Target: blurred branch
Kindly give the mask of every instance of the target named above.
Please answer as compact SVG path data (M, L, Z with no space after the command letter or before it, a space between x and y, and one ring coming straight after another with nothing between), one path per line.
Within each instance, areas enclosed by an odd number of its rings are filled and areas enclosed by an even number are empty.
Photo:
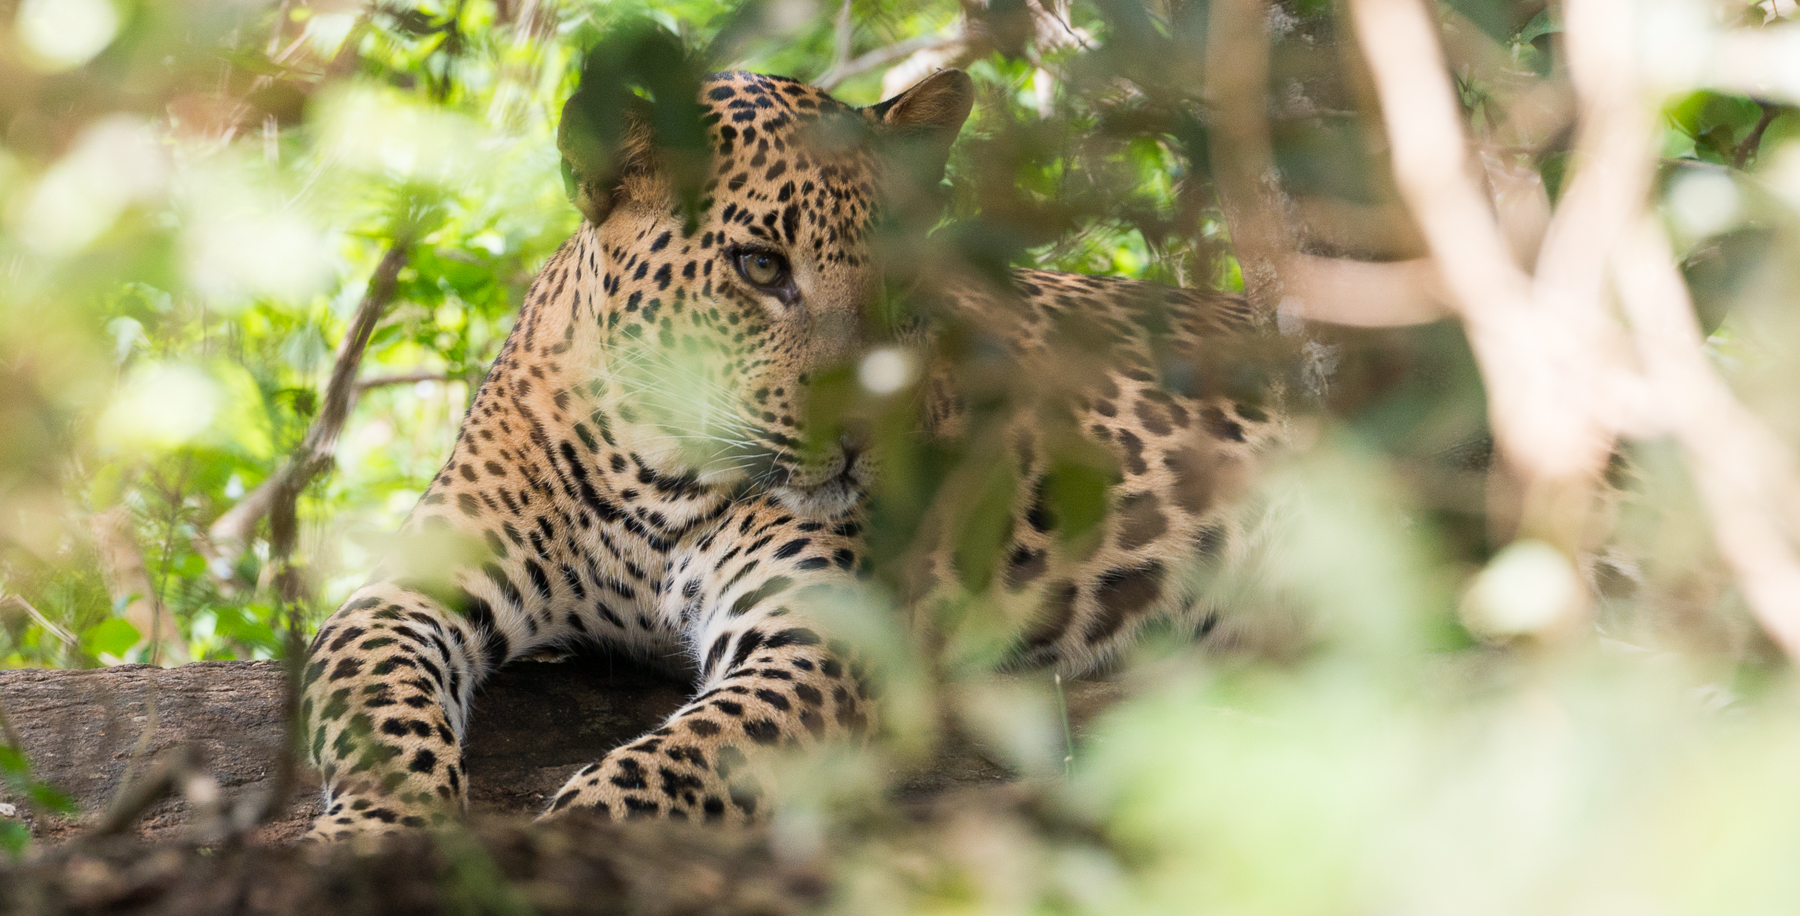
M1771 103L1759 101L1761 113L1756 124L1735 149L1732 161L1733 168L1740 170L1745 168L1752 157L1758 154L1762 140L1768 128L1781 111L1779 107Z
M1431 16L1418 0L1354 0L1350 6L1357 34L1373 76L1391 146L1394 175L1402 195L1413 212L1461 316L1488 389L1490 417L1500 449L1527 484L1528 504L1534 494L1559 503L1548 494L1566 483L1593 479L1610 453L1612 434L1602 417L1595 380L1596 349L1573 311L1598 311L1599 302L1561 296L1556 309L1547 309L1534 299L1533 280L1514 261L1510 244L1469 175L1470 152ZM1578 252L1569 252L1569 262L1594 255L1591 236ZM1552 524L1551 538L1568 546L1564 525ZM1556 254L1547 242L1546 258Z
M79 641L75 635L48 618L31 603L21 596L12 594L0 594L0 608L14 607L23 611L29 620L57 639L62 644L65 659L75 659Z
M1296 252L1289 227L1285 223L1267 113L1270 43L1267 0L1220 0L1212 5L1208 32L1207 69L1210 156L1216 185L1250 301L1265 317L1276 314L1353 326L1378 327L1423 323L1445 317L1446 294L1435 267L1426 261L1376 262L1329 258Z
M1776 98L1790 104L1800 104L1800 82L1784 77L1792 68L1796 48L1800 48L1800 23L1786 22L1759 28L1738 28L1695 37L1709 44L1704 62L1709 65L1700 82L1707 87L1760 99Z
M886 67L920 52L944 50L966 42L966 32L961 27L934 35L920 36L867 52L852 59L835 63L813 82L822 89L830 90L850 79L868 72Z
M1292 292L1280 302L1280 311L1284 316L1353 327L1398 327L1438 321L1447 316L1448 291L1435 263L1429 259L1382 262L1365 261L1295 253L1284 257L1280 271L1286 288Z
M883 97L891 97L939 69L963 66L995 50L996 43L982 14L990 5L984 0L972 0L964 6L964 15L957 25L937 36L925 36L867 53L847 63L832 83L818 82L825 89L858 73L893 65L882 79ZM1088 45L1087 38L1044 0L1023 0L1020 7L1011 11L1029 16L1029 34L1025 36L1038 51ZM1040 55L1023 48L1035 65L1044 66Z
M832 58L825 71L828 75L834 73L842 68L849 58L854 36L852 13L852 0L843 0L834 23Z
M331 463L337 441L354 398L356 376L370 335L396 293L398 272L406 264L408 241L403 238L394 240L378 264L341 343L321 408L300 444L283 467L215 521L209 529L209 538L224 557L240 553L264 515L270 516L272 559L282 562L291 553L294 536L294 506L300 492ZM286 588L294 588L298 584L288 580Z
M1650 390L1647 400L1656 405L1657 432L1665 431L1679 442L1711 520L1716 548L1736 577L1753 614L1790 659L1800 659L1800 485L1793 453L1736 398L1709 360L1693 303L1659 219L1645 208L1642 193L1634 197L1607 262ZM1637 74L1628 36L1636 33L1618 27L1632 12L1623 0L1585 0L1572 6L1567 23L1571 68L1591 110L1622 112L1638 130L1620 132L1615 155L1651 171L1657 155L1650 128L1658 111ZM1766 104L1754 138L1765 128L1775 107ZM1789 65L1764 72L1769 83ZM1753 147L1740 147L1740 157Z
M141 635L135 648L148 648L153 664L182 664L189 660L185 640L181 638L174 616L159 598L159 593L149 575L142 551L133 533L129 509L119 506L97 513L89 521L98 551L103 579L115 608L123 606L123 616Z
M360 394L374 388L415 384L422 382L446 382L454 380L454 377L445 373L425 372L403 373L365 378L356 382L356 395Z
M1753 613L1790 659L1800 659L1800 553L1796 552L1796 528L1783 507L1792 507L1797 493L1793 458L1767 428L1736 399L1707 357L1693 306L1663 231L1652 216L1644 213L1615 253L1612 266L1639 353L1655 389L1656 400L1691 467L1691 476L1710 514L1717 549L1738 580Z
M1267 116L1270 43L1267 0L1218 0L1211 5L1206 56L1206 74L1210 120L1209 143L1214 179L1243 277L1246 293L1253 306L1265 317L1273 315L1283 296L1277 262L1290 245L1277 201L1270 199L1276 192L1271 135Z
M1511 466L1525 480L1525 530L1571 549L1582 534L1594 486L1615 434L1672 434L1682 446L1712 519L1715 539L1760 621L1791 658L1800 658L1800 564L1795 536L1800 498L1792 456L1733 395L1707 359L1702 333L1667 239L1647 207L1655 160L1656 101L1640 82L1630 20L1636 11L1624 0L1574 0L1565 5L1566 48L1580 116L1574 160L1581 163L1547 228L1534 277L1515 263L1505 234L1468 176L1469 151L1430 13L1418 0L1352 0L1353 22L1377 87L1391 146L1395 176L1450 289L1484 377L1496 439ZM1629 328L1611 310L1609 280L1617 291Z

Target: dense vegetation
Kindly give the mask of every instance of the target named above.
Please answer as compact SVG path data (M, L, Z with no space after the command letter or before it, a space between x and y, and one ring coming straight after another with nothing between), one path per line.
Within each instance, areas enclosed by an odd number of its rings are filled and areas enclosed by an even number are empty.
M895 745L818 772L776 824L797 855L839 855L846 912L940 909L1290 912L1791 909L1800 730L1778 622L1800 518L1788 450L1799 437L1791 259L1800 186L1800 85L1759 63L1796 46L1791 3L1693 0L1570 8L1627 36L1624 90L1592 75L1617 69L1591 39L1567 35L1564 6L1527 0L1461 0L1430 6L1461 120L1505 238L1540 290L1598 263L1593 294L1544 310L1535 342L1598 341L1620 348L1604 359L1656 378L1660 350L1583 325L1649 327L1630 280L1657 272L1622 243L1645 201L1694 301L1710 370L1724 375L1744 412L1714 411L1716 441L1767 443L1722 467L1666 387L1643 386L1629 410L1553 375L1551 407L1594 402L1608 487L1574 487L1575 521L1542 494L1570 492L1507 406L1506 348L1488 346L1461 265L1405 170L1409 123L1392 74L1424 52L1379 12L1408 4L1165 0L935 2L450 0L424 3L24 0L0 14L0 668L282 657L352 590L435 471L537 268L578 224L557 168L556 123L584 50L648 18L708 65L788 74L869 104L940 65L969 69L981 99L950 165L940 237L981 259L1246 291L1292 345L1296 447L1259 487L1271 521L1268 555L1222 590L1238 608L1300 617L1303 636L1253 657L1198 657L1177 639L1149 647L1129 670L1139 693L1090 743L1066 747L1053 683L994 682L977 666L899 676ZM937 728L939 709L1025 772L1048 777L1057 830L1011 811L957 820L943 843L834 815L866 807L889 753L917 753ZM941 454L913 440L892 424L885 552L893 564L931 491L952 479L978 497L962 550L980 570L1004 540L981 521L1006 515L1007 482L979 478L983 453ZM1400 318L1337 305L1300 268L1345 262L1388 267L1357 282L1361 298L1430 304ZM1612 224L1553 220L1587 202L1582 175L1639 170ZM1073 460L1057 497L1071 518L1102 512L1093 480ZM1646 112L1623 151L1599 143L1611 106ZM1741 475L1761 506L1707 488L1719 474ZM646 80L666 61L651 54L618 67ZM22 783L26 763L0 746L0 770ZM374 321L359 351L355 318Z

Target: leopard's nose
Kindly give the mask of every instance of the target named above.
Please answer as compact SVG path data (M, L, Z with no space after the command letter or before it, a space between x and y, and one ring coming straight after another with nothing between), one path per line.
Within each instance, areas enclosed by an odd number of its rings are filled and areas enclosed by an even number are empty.
M869 447L871 432L868 423L859 421L846 421L845 426L839 437L839 446L842 451L846 465L852 464Z

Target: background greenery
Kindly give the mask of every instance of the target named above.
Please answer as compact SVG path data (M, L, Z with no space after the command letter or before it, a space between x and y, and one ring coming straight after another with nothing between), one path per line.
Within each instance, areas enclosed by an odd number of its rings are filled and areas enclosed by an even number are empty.
M1206 2L1083 0L1061 5L853 0L844 8L817 2L464 0L446 3L28 0L0 6L0 668L280 656L284 620L266 524L239 545L214 539L216 520L277 471L316 417L339 343L383 253L404 243L409 257L360 371L363 383L330 468L301 493L294 617L309 631L366 575L375 552L432 476L537 267L578 224L563 195L553 137L581 52L620 23L649 16L717 66L835 80L840 98L866 104L881 98L884 48L964 35L981 99L950 167L947 235L992 260L1241 290L1212 179L1202 107ZM1571 638L1511 640L1484 631L1464 613L1485 594L1530 592L1535 560L1504 545L1489 514L1484 394L1460 331L1440 324L1393 330L1310 329L1303 350L1312 372L1296 449L1262 487L1287 532L1237 594L1244 607L1280 606L1311 621L1310 636L1276 654L1198 659L1175 641L1145 649L1130 678L1141 694L1080 749L1066 749L1050 683L1024 689L964 673L950 715L1028 773L1074 773L1039 810L960 814L936 838L825 816L861 797L848 766L778 818L778 834L800 851L840 850L846 911L1649 912L1790 910L1795 898L1797 712L1785 669L1749 621L1715 558L1690 484L1669 446L1633 446L1610 542L1626 563L1583 570L1603 588L1592 624ZM1701 91L1666 107L1658 191L1721 368L1774 429L1796 438L1792 247L1800 116L1780 105ZM1329 2L1277 3L1269 114L1284 200L1353 213L1364 234L1319 253L1388 260L1417 254L1342 10ZM1506 80L1554 78L1560 66L1558 8L1531 0L1459 0L1437 7L1445 35L1496 51L1501 70L1456 69L1464 109L1478 130ZM110 578L95 519L121 514L150 595ZM1567 132L1516 156L1557 195L1569 162ZM1778 23L1783 4L1692 4L1739 28ZM166 608L176 632L157 645L122 617L139 599Z

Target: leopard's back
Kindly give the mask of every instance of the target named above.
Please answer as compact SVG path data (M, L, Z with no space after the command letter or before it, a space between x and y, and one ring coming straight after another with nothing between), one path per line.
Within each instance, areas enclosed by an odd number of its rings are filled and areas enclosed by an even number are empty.
M924 617L954 632L936 634L947 651L993 652L993 623L955 610L973 600L1006 618L1004 658L1012 665L1051 665L1069 675L1091 671L1118 655L1147 626L1158 621L1199 636L1246 628L1216 598L1215 582L1250 553L1261 513L1247 501L1254 472L1287 438L1282 377L1266 370L1282 343L1256 323L1243 297L1123 279L1039 270L1016 270L1006 287L976 279L947 285L939 309L948 319L979 329L1008 354L1011 396L1006 415L971 421L966 406L933 408L942 429L962 438L972 454L992 456L1012 491L1002 542L993 562L966 548L965 533L992 504L973 492L997 479L981 473L951 484L917 568ZM973 442L973 436L998 436L1002 444Z

